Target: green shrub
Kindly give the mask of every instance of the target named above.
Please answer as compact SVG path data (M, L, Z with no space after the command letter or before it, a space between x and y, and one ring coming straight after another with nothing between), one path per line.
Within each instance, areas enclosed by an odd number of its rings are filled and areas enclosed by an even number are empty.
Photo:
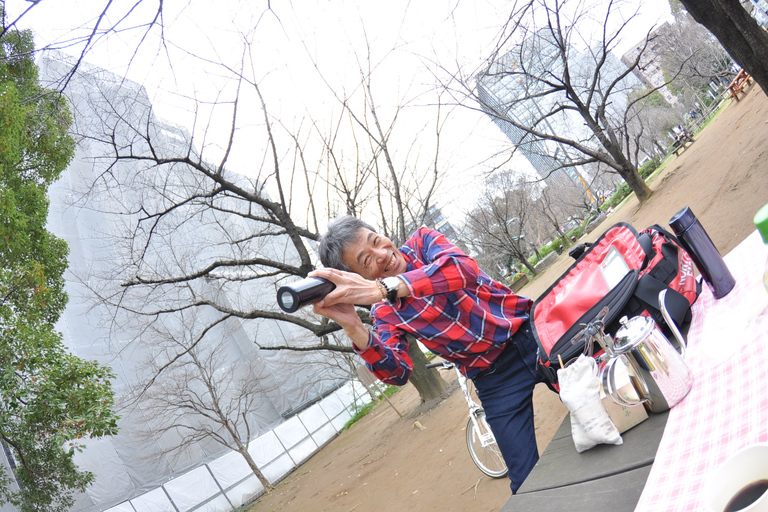
M575 240L579 238L584 235L585 231L583 226L578 226L567 233L569 240Z
M540 257L539 261L542 259L546 258L549 254L555 250L554 243L556 242L552 242L552 243L545 245L538 250Z
M645 180L658 168L658 163L655 159L651 159L642 166L638 171L641 177Z
M539 248L538 252L541 258L537 257L535 253L528 258L528 263L532 266L536 265L548 255L554 251L558 254L562 254L565 247L565 245L561 239L557 238L551 242Z
M628 196L632 191L628 184L622 183L617 189L615 193L607 200L601 208L605 210L616 206Z

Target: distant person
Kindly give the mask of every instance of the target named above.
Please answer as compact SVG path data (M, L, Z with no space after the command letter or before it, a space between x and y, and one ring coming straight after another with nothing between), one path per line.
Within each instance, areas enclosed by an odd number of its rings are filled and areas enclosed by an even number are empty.
M529 317L532 301L516 294L478 268L477 262L435 230L421 227L399 248L369 225L354 217L344 216L332 221L320 242L320 258L325 267L309 274L328 279L336 284L336 289L314 305L314 311L337 322L351 339L355 350L379 379L386 383L401 386L408 381L413 367L405 334L411 334L433 352L456 365L465 376L473 380L487 417L509 469L510 488L515 494L539 458L535 437L532 395L535 385L542 381L537 368L537 345L531 334ZM369 330L361 321L354 307L356 305L372 305L373 328Z

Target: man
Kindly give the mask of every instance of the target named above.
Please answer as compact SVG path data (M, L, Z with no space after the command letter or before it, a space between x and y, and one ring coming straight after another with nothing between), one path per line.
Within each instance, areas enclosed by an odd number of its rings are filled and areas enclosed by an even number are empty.
M314 271L309 275L330 279L337 287L314 306L314 311L337 322L351 339L355 350L379 379L389 384L405 385L412 370L405 333L412 334L433 352L454 363L474 384L509 470L512 493L516 492L538 459L533 419L532 391L540 380L536 364L536 344L531 335L528 316L532 304L530 299L518 296L479 269L476 262L435 230L421 227L399 248L367 224L350 215L332 221L320 243L320 258L325 268ZM373 329L368 330L355 311L354 305L372 305Z

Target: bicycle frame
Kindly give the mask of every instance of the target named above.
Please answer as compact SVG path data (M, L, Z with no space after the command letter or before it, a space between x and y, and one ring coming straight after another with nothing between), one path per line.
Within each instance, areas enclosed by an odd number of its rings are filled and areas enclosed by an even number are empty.
M466 377L460 371L456 365L447 361L428 364L427 368L440 367L444 369L453 369L456 373L458 383L463 391L465 400L469 409L469 418L466 429L467 448L473 461L482 472L493 478L501 478L507 474L507 468L495 438L487 421L481 405L474 401L470 392Z
M436 364L445 369L453 369L457 375L458 383L462 390L469 409L469 417L474 426L473 434L477 436L483 447L487 447L497 443L486 420L484 414L479 420L483 422L483 429L478 425L478 411L482 411L481 405L474 401L470 393L466 378L455 365L446 361ZM432 364L427 367L433 367Z

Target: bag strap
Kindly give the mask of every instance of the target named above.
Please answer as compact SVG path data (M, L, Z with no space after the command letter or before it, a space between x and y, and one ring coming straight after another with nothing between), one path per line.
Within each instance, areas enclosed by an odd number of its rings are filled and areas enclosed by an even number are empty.
M677 237L658 224L655 224L646 229L653 229L657 231L663 235L667 238L673 241L676 245L681 246L680 242Z
M639 233L637 238L640 245L645 254L645 257L640 268L645 268L648 264L651 258L654 253L653 248L653 239L651 235L645 231Z
M690 303L682 294L666 285L661 281L647 274L645 274L639 279L634 293L635 297L657 310L659 309L658 299L659 293L663 290L667 290L665 301L665 305L675 323L680 327L685 321L690 307Z

